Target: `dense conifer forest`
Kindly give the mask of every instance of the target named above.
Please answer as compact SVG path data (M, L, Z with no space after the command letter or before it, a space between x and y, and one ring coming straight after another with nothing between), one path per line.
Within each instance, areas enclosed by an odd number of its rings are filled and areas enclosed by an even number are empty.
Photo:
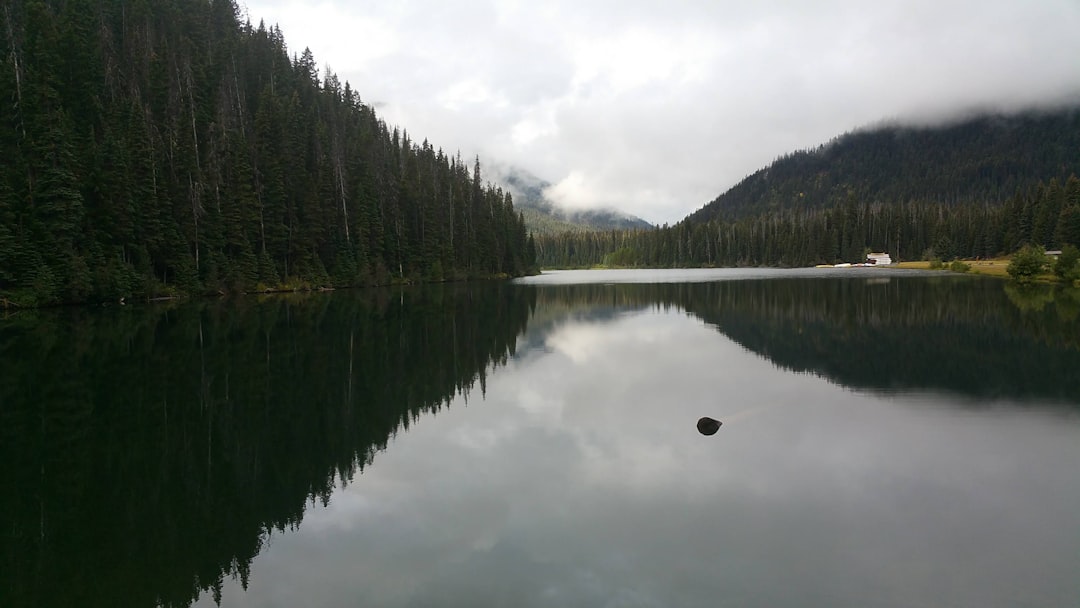
M752 175L681 222L652 232L615 231L599 234L537 236L539 263L546 267L577 267L597 264L658 267L766 265L793 266L862 261L867 249L888 252L897 260L989 257L1012 252L1029 243L1054 248L1080 241L1080 109L1050 113L975 119L942 128L889 128L849 134L815 150L791 154Z
M0 233L0 298L3 304L30 305L150 296L375 284L397 281L442 280L524 274L535 265L528 235L508 193L482 180L478 159L470 163L385 124L353 88L327 69L321 72L309 50L290 55L280 28L241 22L233 0L95 0L6 0L0 10Z
M830 208L852 198L867 203L894 203L921 201L951 205L1001 203L1018 192L1025 192L1054 178L1063 181L1071 174L1080 172L1080 107L1052 111L1023 113L1011 115L984 115L938 126L886 126L847 133L817 148L788 154L752 174L690 216L691 221L750 216L769 211Z

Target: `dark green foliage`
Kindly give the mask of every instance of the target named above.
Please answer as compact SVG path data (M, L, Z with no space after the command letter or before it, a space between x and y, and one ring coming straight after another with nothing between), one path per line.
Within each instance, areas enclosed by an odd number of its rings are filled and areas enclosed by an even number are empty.
M982 206L961 206L950 208L937 205L910 203L896 206L851 204L826 210L787 211L729 221L717 219L702 223L685 220L673 226L663 226L653 231L612 231L604 233L537 235L538 260L543 267L578 267L600 264L605 256L622 248L629 248L634 255L620 254L622 260L633 260L622 265L653 267L769 266L807 266L842 262L859 263L865 261L866 250L889 252L894 260L917 259L931 251L937 257L936 247L946 247L950 257L983 257L995 254L1004 229L1002 209Z
M602 262L604 266L613 267L631 267L636 265L637 259L634 250L629 247L624 246L609 254L605 255Z
M839 205L852 196L867 203L919 201L949 205L1001 202L1018 190L1032 189L1040 180L1060 179L1080 170L1080 107L1060 111L1002 116L982 116L939 127L886 127L849 133L815 149L790 154L754 173L689 217L697 223L720 217L730 219L784 210L824 209ZM1052 218L1036 213L1031 216L1032 228L1053 233Z
M1080 246L1080 180L1074 174L1066 182L1062 200L1060 204L1061 208L1056 224L1053 242L1059 245L1071 244Z
M1053 202L1060 189L1038 184L1029 192L1015 194L1005 201L947 205L942 203L906 202L864 204L848 199L841 205L826 209L786 210L729 220L717 218L701 222L690 217L673 226L664 226L653 231L610 231L606 233L537 235L538 261L542 267L586 267L604 263L605 257L620 249L630 249L619 254L620 265L658 267L761 266L803 266L863 261L866 249L888 252L894 260L925 259L940 262L943 269L947 260L996 257L1016 250L1033 239L1030 218L1056 216L1053 246L1080 243L1080 202L1073 204L1070 195L1080 200L1080 180L1070 175L1061 201ZM1056 208L1060 202L1060 211L1044 212L1047 207Z
M1031 242L1055 248L1080 241L1080 155L1080 107L1053 112L979 118L939 128L888 128L848 134L819 149L787 155L749 177L679 223L650 232L626 230L600 234L538 235L538 260L543 267L579 267L599 264L618 249L630 248L617 255L624 265L663 267L724 266L802 266L862 261L866 249L888 252L894 260L927 259L944 263L960 258L986 258L1010 253Z
M1007 270L1008 274L1015 280L1019 282L1030 282L1045 271L1048 265L1047 258L1042 247L1026 245L1013 255Z
M1054 262L1053 269L1054 274L1062 280L1071 282L1080 280L1080 249L1073 245L1067 244L1063 248L1061 253Z
M982 405L1007 396L1038 397L1052 402L1080 404L1080 377L1072 371L1080 361L1080 331L1075 314L1070 318L1062 291L1039 285L1021 286L999 281L940 281L920 277L908 280L898 278L885 284L854 280L729 281L695 286L700 295L687 310L714 326L737 343L768 358L782 368L818 374L846 386L894 393L904 387L925 391L930 387L966 395ZM1025 311L1014 302L1009 288L1016 288L1048 301L1040 311Z
M949 271L960 273L964 273L970 271L971 266L959 260L954 260L949 266Z
M0 10L0 274L0 298L23 304L108 300L126 296L239 291L292 286L342 286L403 281L521 274L535 265L519 237L524 225L501 189L482 183L460 162L391 129L331 72L319 77L311 51L289 58L281 30L239 22L233 0L159 2L12 0Z

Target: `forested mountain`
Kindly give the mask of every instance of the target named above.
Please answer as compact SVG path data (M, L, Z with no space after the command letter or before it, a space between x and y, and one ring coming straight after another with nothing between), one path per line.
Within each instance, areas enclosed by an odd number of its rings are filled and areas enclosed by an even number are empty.
M571 267L598 264L657 267L728 266L805 266L824 263L862 262L868 249L889 252L895 260L987 257L1010 253L1029 243L1055 249L1080 241L1080 108L1053 112L976 118L960 124L935 128L887 128L845 135L818 149L789 155L756 173L676 225L650 232L614 231L600 235L544 235L536 241L540 265L547 267Z
M534 265L525 227L507 192L482 180L478 160L470 164L386 125L349 85L327 70L321 78L310 50L289 56L281 29L240 22L233 0L153 2L114 0L5 0L0 11L0 236L0 297L4 303L37 304L159 295L451 279L523 274Z
M594 209L572 210L559 206L545 197L544 190L553 184L519 168L508 168L495 178L502 183L513 193L516 206L522 211L528 232L535 234L555 234L565 232L591 232L600 230L623 229L652 229L652 225L640 218L615 209Z
M731 219L775 211L817 209L837 206L853 196L858 202L895 204L913 201L948 204L996 203L1055 178L1061 181L1080 171L1080 106L1052 112L1030 112L1013 115L985 115L939 127L890 126L850 132L812 150L799 151L782 157L749 176L687 218L694 223L717 218Z

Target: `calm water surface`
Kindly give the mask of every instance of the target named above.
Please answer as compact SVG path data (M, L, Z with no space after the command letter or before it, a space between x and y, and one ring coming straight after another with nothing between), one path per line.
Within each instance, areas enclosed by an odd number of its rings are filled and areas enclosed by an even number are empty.
M1019 290L999 281L860 268L841 271L631 271L554 273L510 284L345 292L315 296L20 314L0 321L0 414L2 450L0 606L589 606L1078 606L1080 594L1080 295L1066 290ZM716 436L702 437L694 426L701 415L724 421Z

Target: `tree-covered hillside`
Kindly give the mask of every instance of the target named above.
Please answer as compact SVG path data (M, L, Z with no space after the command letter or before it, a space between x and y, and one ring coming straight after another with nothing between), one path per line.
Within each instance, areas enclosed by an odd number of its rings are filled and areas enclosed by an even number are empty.
M889 252L894 260L943 259L992 257L1016 251L1026 243L1056 249L1068 244L1080 245L1080 179L1073 175L1063 184L1054 179L1001 202L950 204L917 201L868 203L853 196L833 208L777 211L731 220L717 218L703 222L689 219L652 231L612 231L608 233L545 235L535 239L541 267L579 267L599 264L636 267L769 266L790 267L864 261L867 250Z
M310 50L289 56L281 30L239 22L233 0L152 2L115 0L6 0L0 10L0 211L0 297L5 303L34 304L110 299L126 296L239 291L281 287L361 285L399 280L435 280L522 274L534 266L524 225L507 192L482 181L478 161L470 164L385 125L355 90L327 70L321 77Z
M718 218L731 219L775 211L818 209L837 206L852 197L866 203L932 202L949 205L969 203L1001 203L1018 192L1055 178L1061 183L1071 174L1080 173L1080 107L1050 112L1031 112L1008 116L986 115L949 125L934 127L885 127L848 133L815 149L790 153L751 175L688 217L692 223Z
M1080 107L1060 112L977 118L955 125L933 128L888 128L845 135L816 150L791 154L762 169L677 224L649 232L615 231L601 235L545 235L537 238L538 262L544 267L578 267L598 264L649 267L740 266L796 266L863 261L867 250L886 251L896 260L992 257L1013 252L1026 244L1055 248L1080 244L1080 117Z

